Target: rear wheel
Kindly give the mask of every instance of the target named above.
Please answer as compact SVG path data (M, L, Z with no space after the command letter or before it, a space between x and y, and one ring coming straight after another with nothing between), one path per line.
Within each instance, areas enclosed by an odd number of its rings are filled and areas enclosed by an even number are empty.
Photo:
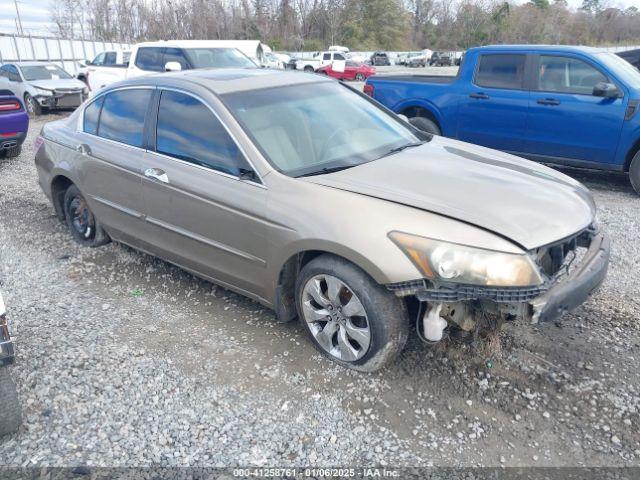
M359 82L364 82L366 79L365 75L362 73L357 73L355 77L355 80Z
M96 220L87 203L86 200L75 185L71 185L65 193L63 206L66 220L69 229L74 240L84 246L93 247L97 247L108 243L110 240L108 235Z
M635 155L631 163L629 170L629 175L631 183L636 193L640 195L640 151L635 154Z
M15 384L9 373L8 367L0 367L0 407L0 437L17 431L22 421L20 404Z
M29 116L37 116L42 114L42 108L38 102L27 92L24 97L25 105Z
M332 360L346 367L361 371L376 371L394 359L405 346L408 336L408 316L405 304L391 292L377 283L358 267L341 258L326 254L315 258L302 269L296 283L296 300L300 321L317 349Z
M311 73L313 73L315 71L313 67L311 66L305 66L304 68L304 72Z
M415 127L425 132L430 133L434 135L441 135L441 131L439 127L436 123L429 119L425 117L414 117L409 119L409 122Z

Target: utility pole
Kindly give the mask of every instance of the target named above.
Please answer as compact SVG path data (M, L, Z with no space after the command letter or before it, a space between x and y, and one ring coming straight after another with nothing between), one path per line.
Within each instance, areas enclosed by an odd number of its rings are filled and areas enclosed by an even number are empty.
M17 14L17 19L19 26L19 33L22 35L24 35L24 31L22 25L18 4L17 0L14 0L14 2Z

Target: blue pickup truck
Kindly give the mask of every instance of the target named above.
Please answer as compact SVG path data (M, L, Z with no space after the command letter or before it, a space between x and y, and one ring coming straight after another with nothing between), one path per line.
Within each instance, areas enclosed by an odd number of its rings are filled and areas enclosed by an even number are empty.
M628 172L635 191L640 193L640 71L615 54L587 47L551 46L512 46L505 45L473 48L467 51L457 76L389 75L369 77L364 91L395 112L407 116L415 126L429 132L504 151L545 163L624 172Z

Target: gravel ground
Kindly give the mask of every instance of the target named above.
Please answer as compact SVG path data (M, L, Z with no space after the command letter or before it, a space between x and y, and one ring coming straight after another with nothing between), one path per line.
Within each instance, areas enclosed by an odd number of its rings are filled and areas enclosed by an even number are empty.
M317 355L298 324L276 325L272 313L254 302L196 278L168 264L118 244L88 250L73 243L37 184L31 144L42 124L64 114L56 114L34 120L21 157L0 162L0 277L17 346L17 364L12 368L20 393L26 421L17 434L0 440L0 462L12 466L110 466L175 465L208 466L262 465L559 466L632 466L640 464L640 342L638 318L640 311L640 201L623 176L570 171L594 191L600 221L615 241L610 273L603 288L559 326L508 325L495 348L478 350L446 344L428 348L413 337L400 361L386 370L370 375L346 371Z

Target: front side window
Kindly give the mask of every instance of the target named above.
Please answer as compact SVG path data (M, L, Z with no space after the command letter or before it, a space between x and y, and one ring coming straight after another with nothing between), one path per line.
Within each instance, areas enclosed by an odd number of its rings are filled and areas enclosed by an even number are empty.
M161 95L158 114L156 137L156 152L198 165L233 175L238 176L241 168L247 168L246 163L238 147L217 118L208 107L196 98L182 93L171 91L163 91Z
M84 111L83 126L83 131L94 135L97 134L98 129L98 125L100 113L104 99L104 95L87 106Z
M105 60L105 56L106 56L105 52L101 52L103 53L98 54L93 61L92 64L98 66L103 65Z
M522 89L524 85L525 55L497 54L481 55L477 71L475 75L475 81L476 85L484 87L506 89ZM445 54L441 54L441 58L445 58Z
M408 145L416 145L425 140L399 120L362 96L341 85L329 81L310 85L299 85L239 92L223 95L222 99L250 137L276 169L289 176L307 175L328 168L346 168L378 159Z
M117 53L115 52L108 52L105 57L105 61L104 64L107 65L115 65L117 62Z
M98 134L101 137L137 147L143 147L143 136L145 117L152 93L151 89L132 89L112 92L106 95L100 116Z
M330 60L331 58L331 54L329 53L325 53L323 56L323 60Z
M164 71L163 54L163 49L158 47L143 47L138 49L135 61L135 65L142 70L151 71Z
M343 55L339 54L334 54L334 60L345 60L345 57Z
M538 70L538 91L592 95L594 87L600 82L608 82L608 78L595 68L583 61L569 57L540 55L539 59Z

